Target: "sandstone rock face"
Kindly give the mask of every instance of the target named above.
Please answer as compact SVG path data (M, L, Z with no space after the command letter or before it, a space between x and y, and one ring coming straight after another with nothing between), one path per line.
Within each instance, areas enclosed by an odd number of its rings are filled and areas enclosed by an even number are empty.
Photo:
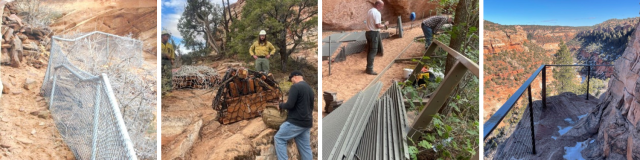
M509 51L513 50L517 52L522 52L527 50L523 45L524 42L528 42L527 37L527 33L519 26L515 26L516 30L515 31L511 30L507 30L503 31L502 30L492 31L484 30L484 38L483 40L484 44L483 49L484 47L484 54L493 53L498 53L504 51Z
M166 147L163 146L162 153L163 154L162 159L182 159L185 155L186 152L190 150L195 142L195 141L199 139L199 132L202 126L203 121L202 120L198 120L187 127L184 132L176 137L171 143L173 143L169 145L165 145Z
M354 0L350 1L336 0L326 0L322 2L323 4L323 17L322 24L324 30L364 30L365 26L364 22L366 19L367 13L369 9L373 8L373 4L376 0ZM405 0L387 1L385 0L385 7L381 12L383 21L387 21L391 24L397 23L397 17L402 16L402 22L408 22L410 13L415 12L417 17L415 19L422 19L432 15L436 15L435 10L437 6L437 1L432 2L428 1Z
M225 144L213 149L213 156L208 159L213 160L217 160L238 159L249 159L257 154L254 149L250 142L250 139L241 134L236 134L226 139L222 144Z
M636 32L633 33L627 47L622 56L615 63L614 73L610 81L608 90L599 104L588 116L586 122L580 124L577 128L585 135L595 135L595 143L588 145L586 149L581 152L584 158L589 159L619 158L634 159L640 159L640 58L640 32L638 32L640 26L636 24Z

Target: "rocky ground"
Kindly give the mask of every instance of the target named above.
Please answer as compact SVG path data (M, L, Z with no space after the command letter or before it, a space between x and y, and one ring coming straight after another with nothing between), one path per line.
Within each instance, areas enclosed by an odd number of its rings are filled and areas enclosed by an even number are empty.
M20 62L20 68L9 67L6 62L10 61L6 52L2 52L3 64L0 68L4 89L0 105L0 159L75 159L72 153L63 141L48 110L47 102L39 94L46 68L48 50L42 50L43 56L36 57L44 64L32 63L33 58ZM53 35L87 32L96 30L124 36L131 33L133 38L144 40L144 59L143 68L147 70L155 70L157 64L155 55L156 41L156 1L145 0L136 2L118 3L122 1L111 1L114 3L103 3L92 1L83 1L75 3L61 3L57 1L48 1L47 4L63 15L50 26ZM142 21L137 18L147 17L151 21ZM98 27L98 24L105 25L110 27ZM59 24L68 24L59 26Z
M595 97L591 96L589 100L585 100L585 95L578 95L571 93L564 93L557 96L548 97L547 102L547 109L543 109L541 101L537 99L534 103L534 122L536 145L536 152L539 154L531 154L531 140L530 123L528 119L524 119L518 123L514 130L508 129L508 131L513 131L513 133L507 133L508 138L496 148L487 149L485 146L485 158L494 159L562 159L565 154L564 147L571 147L575 146L578 139L566 133L576 126L580 121L585 119L590 110L592 110L601 101ZM578 141L592 140L591 137L582 137ZM528 107L524 111L525 117L529 116Z

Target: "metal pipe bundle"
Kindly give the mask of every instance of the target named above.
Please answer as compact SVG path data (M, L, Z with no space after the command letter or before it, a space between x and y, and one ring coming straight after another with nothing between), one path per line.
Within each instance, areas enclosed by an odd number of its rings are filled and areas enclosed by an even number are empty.
M382 83L379 82L365 89L350 99L340 107L323 119L323 136L327 136L323 142L323 159L409 159L407 143L406 137L408 132L408 128L406 120L406 113L402 95L399 87L396 82L379 98L376 98L382 87Z

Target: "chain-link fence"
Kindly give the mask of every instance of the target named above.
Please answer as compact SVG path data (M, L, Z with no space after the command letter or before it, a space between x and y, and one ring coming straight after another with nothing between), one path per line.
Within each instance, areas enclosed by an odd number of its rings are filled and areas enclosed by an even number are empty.
M156 101L156 82L154 70L142 70L142 42L128 37L123 37L100 32L92 32L84 35L53 37L50 57L47 70L43 81L42 90L43 96L49 98L51 112L57 127L64 140L78 159L99 159L119 157L134 159L156 159L155 115Z

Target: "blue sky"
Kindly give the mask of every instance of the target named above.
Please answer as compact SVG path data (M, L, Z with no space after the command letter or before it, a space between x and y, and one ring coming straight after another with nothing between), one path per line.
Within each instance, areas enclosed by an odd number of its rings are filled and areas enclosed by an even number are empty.
M638 0L617 0L613 1L597 0L484 0L484 19L493 22L505 25L523 25L527 24L546 25L575 26L589 26L597 24L613 18L621 19L640 16L640 5Z
M183 12L186 5L186 0L162 0L161 9L161 25L162 29L167 29L172 35L172 39L177 43L182 43L182 36L177 29L178 21ZM221 0L208 0L215 4L222 4ZM182 53L189 53L190 51L183 47L179 48L184 51L186 51ZM238 0L229 0L229 2L233 4Z

